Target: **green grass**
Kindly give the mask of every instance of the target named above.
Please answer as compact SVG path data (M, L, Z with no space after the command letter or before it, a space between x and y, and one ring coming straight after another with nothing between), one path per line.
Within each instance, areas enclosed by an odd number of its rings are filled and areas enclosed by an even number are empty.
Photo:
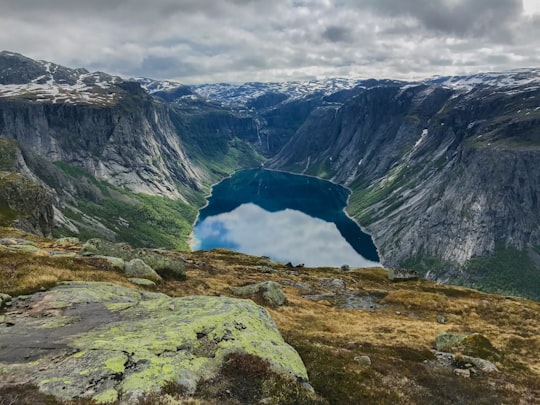
M7 171L12 171L15 169L16 161L16 154L17 148L15 142L11 140L3 138L0 138L0 170Z
M538 268L528 255L526 251L522 251L512 248L506 248L499 246L495 250L495 255L491 257L480 257L472 258L465 266L465 271L470 276L470 280L466 282L461 281L462 285L479 289L479 290L506 295L515 295L540 300L540 284L538 280L540 273ZM452 280L452 282L460 282L459 280Z
M63 162L54 163L68 176L75 179L84 179L95 186L101 191L98 199L93 196L79 200L73 209L67 208L65 212L66 216L75 222L80 230L80 234L74 234L64 229L55 230L55 236L77 236L84 240L96 237L110 239L109 233L89 222L85 216L94 218L116 234L115 240L127 242L136 247L161 247L170 249L189 250L188 241L197 212L197 207L203 204L203 197L192 191L190 204L164 197L132 193L114 186L106 182L97 180L87 172L82 169L74 167Z

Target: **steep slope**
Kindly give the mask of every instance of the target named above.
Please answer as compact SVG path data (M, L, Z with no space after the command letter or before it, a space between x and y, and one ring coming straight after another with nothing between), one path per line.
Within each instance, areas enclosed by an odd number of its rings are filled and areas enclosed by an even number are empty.
M385 265L411 267L422 271L434 279L470 284L495 290L540 297L539 277L540 211L538 206L540 173L536 163L540 158L540 82L537 71L518 72L516 80L507 79L484 83L477 78L459 81L468 85L453 87L431 83L401 86L383 86L365 90L341 107L327 107L316 110L288 144L270 163L269 167L326 177L353 189L348 211L371 232Z
M214 156L224 160L228 155L245 155L245 160L232 158L229 166L216 174L212 172L199 161L188 156L186 150L200 144L208 135L205 131L217 131L222 135L221 120L212 128L189 128L189 136L179 137L178 127L190 117L179 117L167 103L150 96L137 83L100 73L92 74L83 69L71 69L4 51L0 55L0 137L15 140L18 152L11 158L16 162L15 170L21 171L48 186L51 193L55 195L58 232L86 236L102 236L111 239L128 240L136 244L187 248L186 241L196 214L196 207L204 204L203 195L208 192L210 184L246 165L257 166L260 156L242 140L231 146L225 143L215 146ZM139 232L132 232L139 225ZM146 220L148 225L140 226Z

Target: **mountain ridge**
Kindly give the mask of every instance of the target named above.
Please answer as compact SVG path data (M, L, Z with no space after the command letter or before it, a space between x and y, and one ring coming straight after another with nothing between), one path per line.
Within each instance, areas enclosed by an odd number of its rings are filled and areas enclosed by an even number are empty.
M210 185L238 169L256 167L266 160L265 167L326 178L352 189L348 213L372 234L386 265L412 267L437 280L484 287L483 274L504 265L492 275L505 281L486 284L491 290L504 291L504 283L510 282L507 291L519 292L521 288L538 297L539 242L538 191L535 165L539 148L540 68L452 77L439 77L411 83L389 80L332 79L312 82L224 84L188 86L174 82L138 78L134 81L96 73L86 85L80 86L90 74L84 69L70 69L7 52L0 53L0 136L15 140L28 160L26 172L45 172L47 179L36 175L54 193L61 187L76 193L71 199L62 192L56 198L58 212L74 209L71 216L79 218L79 199L92 202L92 221L100 222L97 206L103 201L117 201L117 192L129 194L128 200L141 193L181 202L189 211L203 204ZM107 236L119 235L116 223L124 223L117 209L105 227ZM513 248L520 259L514 266L507 258ZM521 277L519 267L528 275L516 285L511 276ZM12 70L17 66L21 73L17 79ZM88 178L86 185L76 184L82 178ZM95 103L87 100L95 91ZM186 222L193 224L190 213Z

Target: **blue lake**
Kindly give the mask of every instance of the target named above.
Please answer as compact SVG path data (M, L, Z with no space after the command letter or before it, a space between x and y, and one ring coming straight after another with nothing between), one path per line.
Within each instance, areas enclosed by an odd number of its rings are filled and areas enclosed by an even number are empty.
M267 256L275 260L297 264L302 263L309 267L339 266L347 264L353 267L379 266L379 259L376 248L370 236L363 232L357 224L343 212L350 191L342 187L326 181L310 177L260 169L241 171L214 186L207 206L201 210L193 232L194 239L193 250L207 250L215 248L225 248L244 253L260 256Z

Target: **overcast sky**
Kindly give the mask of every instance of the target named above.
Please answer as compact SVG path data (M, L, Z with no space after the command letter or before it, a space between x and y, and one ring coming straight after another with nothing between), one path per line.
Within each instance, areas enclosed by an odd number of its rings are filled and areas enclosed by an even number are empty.
M278 81L334 77L413 79L437 75L457 74L540 66L540 0L214 0L0 0L0 49L18 52L33 58L51 61L71 67L84 67L128 77L137 76L175 80L188 84L208 82Z

